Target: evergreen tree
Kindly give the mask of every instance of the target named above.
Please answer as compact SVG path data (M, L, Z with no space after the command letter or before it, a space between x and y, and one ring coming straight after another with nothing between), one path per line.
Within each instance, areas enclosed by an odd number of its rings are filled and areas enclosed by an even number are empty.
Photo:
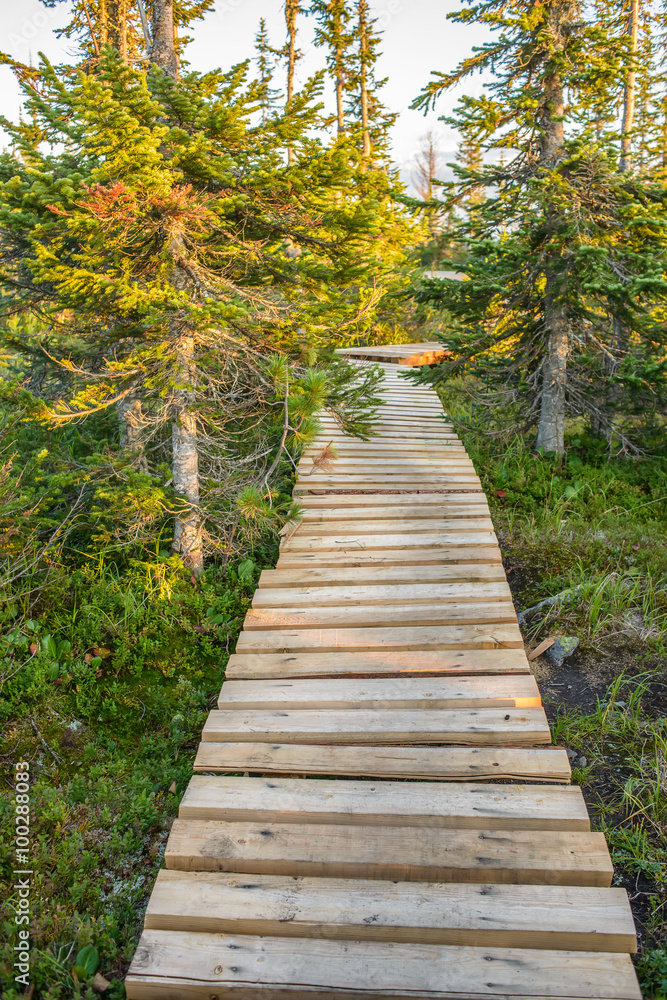
M373 312L374 297L364 291L378 231L376 198L345 203L353 178L345 158L313 138L315 84L294 97L286 114L252 125L263 96L259 81L246 84L247 63L227 73L189 74L178 80L168 4L160 23L153 4L153 71L148 75L126 64L107 46L92 73L42 65L39 87L24 82L31 123L10 126L19 159L9 158L0 195L1 260L7 310L43 316L49 353L72 389L55 393L58 402L45 417L59 421L80 420L118 403L125 407L126 426L135 425L146 453L159 461L169 456L178 499L173 547L195 574L201 570L205 546L226 538L238 520L273 516L268 477L281 455L313 437L315 410L328 405L347 428L366 434L376 375L363 375L343 365L313 370L300 361L333 326L344 327ZM285 167L280 154L286 134L296 135L294 167Z
M262 17L255 39L256 60L259 86L262 123L266 124L267 118L276 104L281 92L272 87L276 59L281 55L280 51L271 47L266 26L266 21Z
M563 453L566 414L589 414L627 444L627 433L617 425L605 401L611 359L618 391L613 408L631 411L645 387L645 403L663 396L665 331L659 319L667 287L664 276L666 194L663 187L634 182L616 170L618 147L610 143L610 129L600 134L593 121L626 80L618 50L608 32L587 20L577 0L551 0L536 7L525 0L489 0L452 16L456 21L484 24L496 35L450 74L438 73L415 104L428 108L440 92L479 70L489 70L494 76L486 94L463 97L451 121L465 138L485 148L516 151L510 163L457 171L459 188L453 198L482 186L491 197L470 206L457 236L465 250L467 282L442 282L425 294L448 308L458 327L448 342L453 358L434 378L465 369L476 374L484 401L512 401L515 425L537 425L536 445L546 452ZM614 334L614 316L627 336L622 345Z
M350 87L350 82L355 72L352 51L353 34L352 13L349 4L343 0L313 0L309 10L316 18L315 45L328 48L327 66L335 87L336 113L335 118L337 133L340 137L345 131L345 97Z

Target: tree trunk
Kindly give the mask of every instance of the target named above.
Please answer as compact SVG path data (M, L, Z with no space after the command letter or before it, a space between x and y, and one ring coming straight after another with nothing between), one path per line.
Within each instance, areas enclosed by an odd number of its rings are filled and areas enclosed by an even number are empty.
M151 62L166 74L176 79L178 74L178 62L174 42L173 0L153 0L152 7L152 33L153 39L150 56Z
M126 6L127 0L107 0L108 17L107 38L109 44L116 49L120 57L124 62L127 61L127 11Z
M174 394L172 430L172 467L175 491L187 501L186 509L176 517L172 550L181 557L185 566L191 570L196 577L203 571L202 534L202 519L199 507L200 502L197 425L196 416L192 411L193 401L193 372L195 353L195 337L183 331L176 341L176 375L179 385Z
M624 94L621 146L621 154L619 164L619 173L628 172L631 168L632 146L632 130L634 121L636 88L635 60L637 48L639 15L638 0L630 0L630 6L627 31L629 55L630 60L627 73Z
M194 371L195 353L195 340L194 331L186 329L175 315L170 322L170 331L175 347L175 373L176 387L173 398L172 415L172 468L175 491L186 500L185 508L175 519L172 550L180 555L184 563L196 576L203 571L202 520L200 509L199 457L196 413L193 412L195 375ZM178 66L174 41L173 0L153 0L153 43L151 51L151 62L173 78L177 78ZM182 240L176 235L168 246L175 264L171 280L174 287L181 289L188 287L188 276L179 262L185 253Z
M108 42L108 15L107 0L99 0L98 8L97 29L97 35L99 40L99 44L102 49Z
M546 354L542 364L542 384L539 422L536 447L560 455L564 453L564 441L567 365L570 343L569 319L562 298L562 279L558 274L558 257L550 254L545 269L546 284L543 308L544 324L547 337ZM564 98L562 81L557 67L553 62L545 79L542 118L542 145L540 153L541 166L546 170L553 170L557 167L564 145ZM566 13L557 6L552 8L550 30L558 46L563 44L562 19ZM553 230L558 210L553 206L549 211L549 229Z
M360 94L363 140L363 164L365 170L370 160L372 149L370 133L367 69L369 47L368 43L367 6L366 0L358 0L360 59Z
M141 437L141 429L144 423L141 400L134 393L130 393L117 404L121 432L120 439L121 451L135 457L135 462L140 471L148 472L147 462L143 450L143 443Z
M287 55L288 59L287 72L287 108L289 108L293 97L294 89L294 80L296 57L296 19L299 12L299 0L286 0L285 5L285 18L288 36L287 47ZM294 152L293 147L289 146L287 151L288 157L288 164L292 165L294 161Z
M545 327L548 331L547 353L542 366L542 388L539 425L536 443L536 447L560 455L564 454L565 398L567 375L567 362L570 344L569 321L565 307L559 299L559 291L552 273L548 273L544 304Z

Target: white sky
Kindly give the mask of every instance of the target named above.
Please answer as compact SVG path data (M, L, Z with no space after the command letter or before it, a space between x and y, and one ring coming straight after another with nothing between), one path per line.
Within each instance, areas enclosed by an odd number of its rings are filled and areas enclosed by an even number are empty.
M389 78L382 94L385 105L401 114L393 130L394 155L405 180L409 180L411 163L425 133L431 127L437 134L444 162L453 158L457 140L451 129L437 119L452 108L460 90L441 98L436 110L425 118L422 113L410 110L409 105L427 81L431 70L449 71L485 37L477 26L454 25L445 15L459 6L458 0L370 0L370 7L383 30L378 76ZM217 0L215 9L202 21L194 23L191 33L195 38L186 55L194 69L226 68L254 55L253 40L260 17L266 18L272 45L279 48L283 43L285 32L281 0ZM0 49L21 61L36 63L41 50L53 61L66 61L68 43L54 36L54 30L67 21L67 3L52 9L44 8L38 0L0 0ZM324 52L312 46L312 19L301 16L298 22L299 43L305 57L298 65L298 76L302 81L323 63ZM18 117L21 101L20 93L9 67L0 66L0 114L14 120ZM466 85L466 92L480 92L480 80L469 80Z

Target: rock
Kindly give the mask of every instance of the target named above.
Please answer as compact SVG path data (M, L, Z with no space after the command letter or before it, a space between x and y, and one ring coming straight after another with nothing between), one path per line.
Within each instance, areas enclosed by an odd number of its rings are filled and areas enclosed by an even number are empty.
M577 751L573 750L575 749L568 748L566 750L568 758L570 761L574 760L577 756Z
M578 762L577 762L579 767L584 768L587 766L588 762L586 757L584 756L580 756Z
M99 973L96 973L92 982L92 988L95 992L99 993L103 993L110 987L111 983L103 976Z
M562 666L564 660L573 654L579 645L579 639L576 637L566 637L557 638L553 645L543 653L543 657L551 666L558 667Z

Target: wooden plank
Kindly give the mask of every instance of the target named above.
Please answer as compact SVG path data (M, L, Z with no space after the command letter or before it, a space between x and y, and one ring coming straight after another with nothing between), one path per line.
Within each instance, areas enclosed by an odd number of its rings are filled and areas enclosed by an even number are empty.
M487 502L483 491L477 488L460 490L456 488L451 489L435 487L424 490L417 489L408 491L385 492L374 495L360 494L351 488L347 493L325 494L309 494L299 498L299 505L306 511L335 507L339 508L381 504L384 507L399 507L407 505L427 508L450 503L474 506Z
M418 651L413 648L407 650L374 652L365 650L324 652L312 651L305 653L236 653L231 656L226 667L226 678L233 679L348 677L410 677L452 675L509 675L529 673L530 669L526 656L522 648L483 648L471 649L461 648L450 651L431 649Z
M293 588L315 586L340 587L345 588L351 585L366 586L378 586L382 584L429 584L459 581L502 582L506 579L503 564L445 564L441 565L383 567L379 566L337 568L333 566L267 570L262 571L258 585L259 589L270 588Z
M492 546L498 544L494 531L470 531L460 528L449 531L436 531L411 533L405 532L369 534L313 535L293 535L285 544L282 551L294 552L314 549L320 552L327 549L334 550L355 547L359 549L423 548L463 546Z
M344 940L389 941L420 944L443 944L485 947L512 947L624 953L636 951L635 929L625 890L614 888L543 886L482 886L471 884L424 884L416 894L414 883L398 882L389 887L381 880L339 880L260 875L249 879L226 873L202 873L161 870L148 905L145 926L149 929Z
M219 709L240 709L277 710L281 708L316 710L386 709L505 707L530 708L542 705L537 683L531 674L430 678L424 677L352 679L345 678L258 680L225 680L218 701Z
M305 1000L308 996L324 1000L394 1000L409 996L413 1000L582 1000L642 1000L630 957L622 954L520 949L465 948L453 945L327 940L146 930L142 935L126 981L127 1000L224 1000L232 996L237 1000Z
M308 778L247 777L194 775L179 806L180 819L269 824L295 823L365 826L406 826L424 828L485 830L590 831L590 823L585 803L579 786L551 785L506 785L458 782L450 787L442 783L417 782L313 780Z
M390 444L379 438L375 438L367 442L350 437L339 442L336 447L339 454L359 455L374 454L378 457L389 456L399 457L423 454L428 457L445 457L457 458L461 456L467 457L467 453L463 445L449 440L434 443L401 441ZM325 434L320 433L304 451L304 455L309 456L320 453L323 447L330 443L330 438Z
M411 547L382 549L371 549L351 546L334 550L292 550L283 544L277 567L282 570L294 567L305 568L315 565L321 568L332 566L339 568L360 566L411 566L471 564L502 564L500 551L496 543L471 547L450 547L446 546L426 548Z
M175 819L165 851L165 868L188 871L233 871L245 873L346 878L370 878L420 881L547 885L583 885L609 887L613 872L603 833L587 832L457 829L412 826L352 825L316 823L275 823L268 828L262 823Z
M298 480L293 489L293 494L311 490L328 489L335 489L339 491L348 491L352 488L367 489L375 489L414 488L432 486L454 486L479 487L479 478L472 474L439 474L427 475L407 472L394 475L386 474L351 475L337 476L333 474L319 473Z
M353 457L338 454L338 457L329 459L332 471L346 475L379 473L392 475L397 474L405 475L414 473L423 475L441 472L449 474L475 474L475 468L471 461L462 457L447 457L431 459L386 457L367 455ZM314 463L311 458L302 458L297 467L300 474L310 477L315 474L313 470Z
M373 519L384 521L400 518L425 523L451 519L460 528L467 528L470 521L481 519L488 521L490 516L488 507L485 503L471 504L442 503L438 505L428 505L414 506L409 504L389 506L381 504L382 497L370 497L371 503L356 507L336 506L334 495L332 505L328 508L304 509L301 523L305 526L316 524L326 525L329 521Z
M311 775L388 778L439 781L482 781L502 779L547 782L570 782L571 771L568 756L563 748L513 748L406 746L361 746L297 744L204 742L199 744L193 770L204 772L253 772L290 775L295 774Z
M376 518L352 520L353 519L313 521L302 520L297 528L301 537L314 534L320 537L331 535L376 535L413 534L417 532L453 532L458 535L461 531L467 532L485 532L487 537L494 529L493 523L489 517L467 518L463 524L461 519L437 518L416 518L402 517L394 510L393 516L385 519Z
M511 593L508 584L502 581L492 582L470 582L368 585L341 587L313 586L282 588L264 588L256 590L252 608L307 607L317 608L389 605L398 606L421 604L431 605L436 602L449 603L485 603L511 600Z
M237 653L250 652L281 653L315 650L322 652L353 651L427 650L432 649L448 650L465 649L523 649L523 640L518 624L491 624L479 625L402 627L303 629L289 629L265 631L243 631L239 636L236 649Z
M292 627L300 629L353 629L357 627L380 627L392 624L400 626L512 623L516 621L516 614L512 601L497 601L483 603L391 604L357 606L309 607L278 607L250 609L244 618L244 631L283 629Z
M361 608L375 607L387 604L396 607L443 604L489 604L498 601L511 601L512 597L509 586L501 581L490 583L475 581L471 583L393 583L352 587L281 587L273 589L267 587L255 591L252 608L311 608L315 609L356 607Z
M251 710L212 710L203 727L202 739L208 742L258 742L332 744L368 743L407 744L452 744L486 746L502 744L526 746L550 743L550 731L543 708L516 709L500 708L429 710L380 710L330 711L288 710L271 711Z

